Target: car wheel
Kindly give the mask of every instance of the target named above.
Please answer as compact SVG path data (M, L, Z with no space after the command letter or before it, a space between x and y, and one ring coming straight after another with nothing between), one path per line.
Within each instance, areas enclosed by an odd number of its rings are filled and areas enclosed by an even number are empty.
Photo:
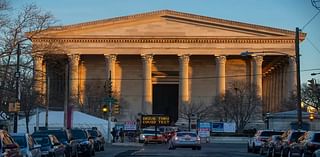
M260 155L264 155L264 152L262 147L261 146L259 153Z
M254 153L256 153L257 149L256 151L255 144L253 142L252 151Z
M104 151L104 144L100 146L103 146L101 147L101 151Z
M201 150L201 146L198 146L197 149L200 150Z
M288 156L288 157L292 157L292 153L289 149Z
M247 146L247 151L248 153L252 151L253 150L249 147L249 143Z
M192 150L196 150L196 147L192 147Z

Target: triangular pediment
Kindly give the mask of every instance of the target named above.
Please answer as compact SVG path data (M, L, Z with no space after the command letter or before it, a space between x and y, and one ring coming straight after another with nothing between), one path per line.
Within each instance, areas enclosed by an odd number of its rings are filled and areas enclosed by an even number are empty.
M272 36L279 37L290 37L294 36L294 32L286 30L262 26L249 24L238 22L225 20L191 14L167 10L158 11L121 17L109 19L70 25L59 27L54 27L44 32L39 36L45 35L46 37L63 38L82 38L99 37L103 38L114 37L236 37L268 37Z

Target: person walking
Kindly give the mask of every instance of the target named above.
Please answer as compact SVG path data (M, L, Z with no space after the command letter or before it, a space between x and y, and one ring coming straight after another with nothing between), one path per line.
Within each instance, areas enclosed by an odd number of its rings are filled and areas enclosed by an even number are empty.
M119 134L121 143L125 142L124 141L124 132L122 128L120 128Z

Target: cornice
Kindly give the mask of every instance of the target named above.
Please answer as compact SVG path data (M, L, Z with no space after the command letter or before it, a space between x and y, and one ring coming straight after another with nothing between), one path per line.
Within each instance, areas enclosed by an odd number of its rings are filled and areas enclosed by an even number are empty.
M68 43L214 43L212 44L219 43L241 43L262 44L290 44L295 42L294 39L290 38L275 39L269 38L262 39L260 38L136 38L138 39L132 38L101 38L103 39L95 38L78 38L80 39L74 38L70 39L70 38L63 39L41 38L35 38L37 39L32 39L33 42L47 42Z

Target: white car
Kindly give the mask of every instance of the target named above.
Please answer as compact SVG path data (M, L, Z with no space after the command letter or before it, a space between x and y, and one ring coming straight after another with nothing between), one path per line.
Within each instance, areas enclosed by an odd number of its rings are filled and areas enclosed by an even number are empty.
M20 146L20 150L23 157L41 157L41 145L37 144L35 141L29 134L25 133L12 133L10 134L14 141Z
M200 138L197 134L196 132L177 132L171 139L169 142L169 150L175 149L178 148L192 148L194 150L201 150L201 145Z
M284 132L280 132L271 130L258 130L253 137L249 139L247 146L247 150L248 152L252 152L257 153L260 149L263 143L266 142L269 137L273 135L280 135Z

